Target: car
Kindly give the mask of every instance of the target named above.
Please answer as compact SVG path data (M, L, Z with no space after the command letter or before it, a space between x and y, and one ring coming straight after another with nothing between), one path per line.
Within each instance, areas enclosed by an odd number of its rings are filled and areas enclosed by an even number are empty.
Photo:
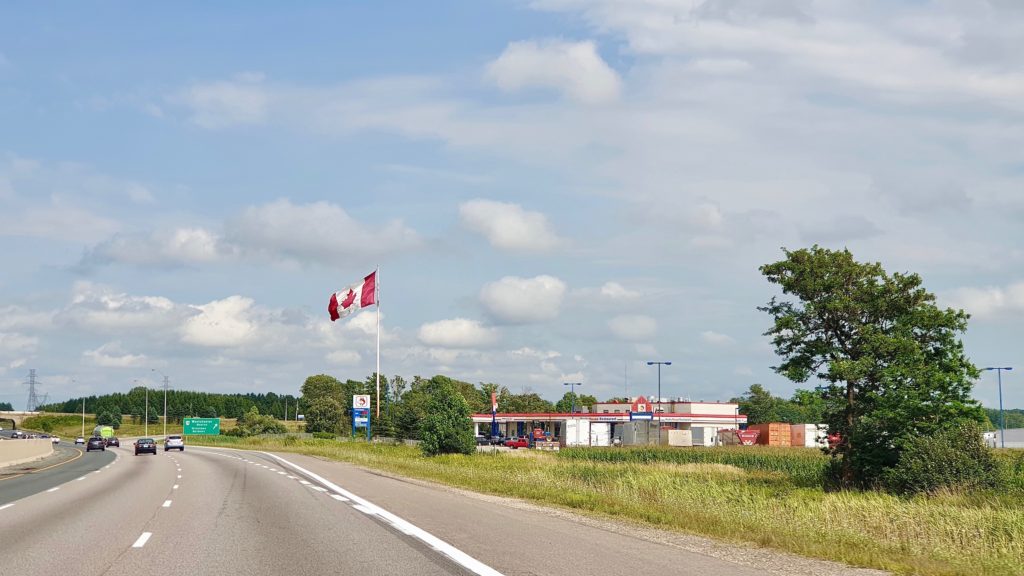
M118 447L120 446L119 441L119 439L115 437L110 437L106 439L106 446L113 446Z
M477 446L485 446L490 445L490 440L486 436L480 435L475 435L475 441Z
M530 444L528 437L524 436L522 437L516 437L510 438L504 442L504 446L514 448L512 449L524 448L528 448Z
M157 445L154 439L150 438L139 438L134 444L134 452L136 456L142 453L151 453L156 456L157 452Z
M75 441L75 445L84 445L85 443L85 439L82 437L76 437Z
M105 442L103 438L93 436L95 437L90 437L86 444L86 450L87 452L95 450L105 451Z
M177 449L182 452L184 451L185 447L183 441L182 436L178 435L171 435L166 438L164 448L165 452L171 449Z
M490 444L496 446L503 446L505 442L508 438L502 435L498 435L496 436L492 436L488 439Z
M53 444L57 444L60 442L60 438L57 436L52 436L50 439Z

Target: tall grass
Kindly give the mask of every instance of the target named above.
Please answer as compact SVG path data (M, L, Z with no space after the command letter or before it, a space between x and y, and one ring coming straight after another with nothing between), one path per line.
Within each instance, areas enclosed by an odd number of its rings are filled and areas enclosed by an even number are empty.
M517 497L585 512L637 520L666 528L777 548L804 555L909 574L983 576L1024 574L1024 499L990 494L902 498L874 492L828 492L800 485L791 478L807 477L813 465L794 453L795 464L785 465L788 451L750 451L750 459L738 450L712 450L704 456L671 456L667 453L621 450L627 456L613 456L597 450L591 457L571 451L558 455L549 453L452 455L427 458L411 447L348 441L211 437L198 440L204 444L305 453L486 493Z

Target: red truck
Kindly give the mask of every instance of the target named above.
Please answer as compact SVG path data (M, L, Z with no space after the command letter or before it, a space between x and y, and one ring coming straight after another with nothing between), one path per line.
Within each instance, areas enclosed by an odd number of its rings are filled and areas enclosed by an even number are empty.
M504 442L504 446L514 448L512 449L524 448L528 448L530 444L529 442L529 438L525 436L521 437L516 437L510 438Z

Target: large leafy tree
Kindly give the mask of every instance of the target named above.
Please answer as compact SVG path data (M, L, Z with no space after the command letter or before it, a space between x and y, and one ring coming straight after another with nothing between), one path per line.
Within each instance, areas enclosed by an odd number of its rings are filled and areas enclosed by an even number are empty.
M421 424L421 447L424 454L430 456L451 453L472 454L475 449L475 440L473 434L469 403L448 377L433 378L429 390L429 397L426 403L426 415Z
M569 413L575 407L576 412L581 412L585 406L588 410L598 401L595 396L570 392L566 392L560 400L555 404L554 408L555 412L564 413Z
M310 402L305 412L305 430L310 433L319 432L338 434L342 432L343 427L344 411L340 403L333 396L325 395L317 398Z
M793 251L784 250L786 259L760 267L764 276L792 299L773 298L761 309L772 316L775 324L767 331L782 362L774 370L798 383L816 377L826 382L824 418L831 431L842 436L834 455L839 461L839 479L844 486L876 486L884 471L897 464L901 450L913 438L947 429L965 420L981 420L981 410L970 397L972 382L980 372L966 357L958 335L966 330L968 317L964 311L937 308L934 295L925 290L918 274L886 273L879 263L858 263L848 250L834 251L817 246Z

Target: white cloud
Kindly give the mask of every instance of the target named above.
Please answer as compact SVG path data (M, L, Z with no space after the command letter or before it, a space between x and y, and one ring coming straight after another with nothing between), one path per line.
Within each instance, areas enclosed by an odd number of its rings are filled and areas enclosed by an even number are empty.
M600 294L605 297L615 300L630 299L635 299L641 296L640 292L628 289L616 282L606 282L600 289Z
M220 300L216 300L204 305L194 306L200 313L186 320L182 326L182 342L210 347L231 347L240 346L253 340L256 336L257 326L252 317L254 300L236 295Z
M620 339L625 340L636 341L649 340L655 337L657 332L657 322L654 318L644 315L620 315L608 320L608 325L613 335Z
M496 329L483 326L479 321L462 318L455 318L424 324L419 328L418 337L421 342L428 346L436 346L446 348L467 348L486 347L497 341L498 334Z
M521 251L544 251L559 245L559 239L551 230L546 216L542 213L526 211L520 206L515 204L479 199L460 204L459 210L460 218L465 227L486 237L492 246L506 250Z
M552 276L543 275L532 278L524 278L508 276L484 286L480 293L480 301L489 313L495 318L503 322L514 324L525 324L549 321L557 317L567 288L565 282Z
M88 331L102 333L117 333L134 330L144 329L159 331L175 326L184 318L189 316L194 312L176 305L168 298L156 296L134 296L117 292L108 287L87 282L77 282L72 289L72 300L57 320L71 324Z
M509 352L510 355L514 357L519 357L532 358L542 360L548 360L561 357L561 353L554 351L546 351L538 350L528 347L523 347Z
M179 228L168 231L155 232L147 236L132 234L116 235L112 238L95 246L83 259L83 264L92 265L113 262L135 265L180 264L201 264L215 262L229 256L232 252L231 248L223 245L221 240L214 232L201 228Z
M149 359L143 354L132 354L125 352L120 341L116 341L104 344L95 350L88 350L83 353L83 357L90 359L97 366L105 368L146 367L149 363Z
M239 216L227 222L225 240L247 254L292 259L302 262L313 261L331 265L363 264L384 254L417 248L421 242L416 232L397 220L381 225L366 225L354 219L341 207L325 201L306 204L294 204L285 198L271 203L246 208Z
M512 42L508 45L502 55L487 67L487 76L502 90L513 92L535 87L556 89L570 99L587 104L597 104L615 101L619 96L621 82L617 73L601 58L593 42L567 42L558 40Z
M204 128L215 129L240 125L259 124L265 121L271 102L271 95L263 84L264 77L259 74L239 74L230 80L207 83L196 83L175 95L172 100L183 104L191 110L191 121Z
M1016 315L1024 312L1024 282L1018 282L1002 287L995 286L982 288L976 287L966 287L957 289L942 295L941 304L955 308L964 310L976 318L983 319L990 319L1005 315Z
M362 358L359 352L352 350L336 350L327 354L326 359L333 364L344 366L353 366L357 365L361 362Z
M0 354L9 355L13 355L30 354L35 352L39 344L39 338L34 336L28 336L20 333L10 332L0 332Z
M735 340L731 337L725 334L712 331L705 331L700 334L701 339L705 342L717 346L722 346L734 344Z

